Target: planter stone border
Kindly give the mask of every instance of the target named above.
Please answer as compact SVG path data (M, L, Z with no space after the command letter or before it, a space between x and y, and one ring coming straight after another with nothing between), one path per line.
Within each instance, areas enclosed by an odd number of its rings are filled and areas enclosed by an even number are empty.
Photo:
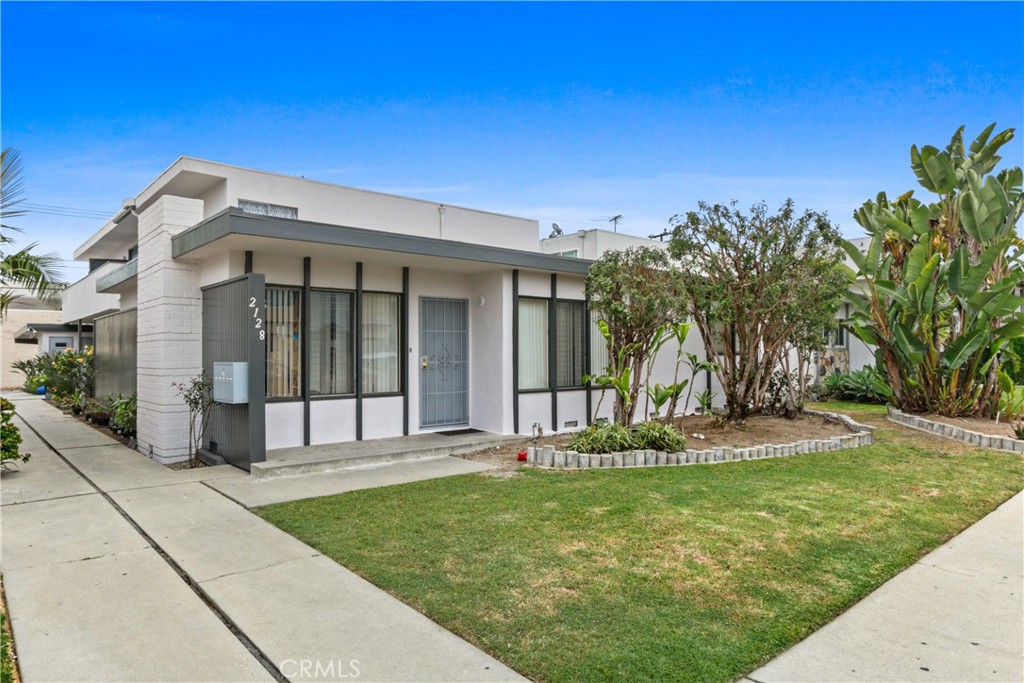
M719 447L702 450L688 449L684 452L670 453L651 450L639 450L597 455L582 454L574 451L556 451L553 445L527 448L527 462L536 466L557 469L571 469L676 466L696 464L706 464L791 456L801 454L838 450L874 444L874 427L858 423L847 416L835 413L805 409L804 414L847 426L853 433L822 439L808 439L789 444L768 444L738 448Z
M961 442L970 445L996 450L1024 454L1024 440L976 432L944 423L932 420L916 415L905 413L892 406L887 406L887 418L891 421L906 427Z

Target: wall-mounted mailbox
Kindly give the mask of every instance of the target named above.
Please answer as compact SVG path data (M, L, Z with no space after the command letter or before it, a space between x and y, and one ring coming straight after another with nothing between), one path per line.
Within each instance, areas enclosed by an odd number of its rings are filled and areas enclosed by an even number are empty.
M213 367L213 397L216 402L230 404L248 404L248 362L214 362Z

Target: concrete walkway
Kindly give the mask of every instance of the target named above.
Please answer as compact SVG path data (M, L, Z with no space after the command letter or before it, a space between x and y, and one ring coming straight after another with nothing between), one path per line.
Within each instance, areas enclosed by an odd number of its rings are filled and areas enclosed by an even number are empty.
M518 674L328 558L262 520L211 487L246 480L246 474L228 466L175 472L145 458L38 400L16 396L25 448L33 457L19 472L2 474L3 577L19 661L25 681L251 681L274 680L455 681L523 680ZM52 450L24 424L36 429Z
M846 681L1015 682L1024 680L1024 493L1019 493L986 517L897 576L810 637L744 679L758 683Z

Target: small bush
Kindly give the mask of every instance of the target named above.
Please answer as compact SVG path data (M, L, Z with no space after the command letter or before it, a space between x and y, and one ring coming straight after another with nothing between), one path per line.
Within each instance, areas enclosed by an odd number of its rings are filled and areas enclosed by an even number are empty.
M844 373L836 373L827 377L824 382L825 394L833 399L876 404L892 401L893 394L884 377L879 371L870 366L866 366L860 370Z
M633 450L639 447L635 445L633 432L627 427L618 424L608 423L610 424L595 425L574 434L568 445L568 449L582 453L593 454L601 454Z
M685 449L686 440L684 435L672 426L651 420L638 425L630 429L618 424L607 424L592 426L573 435L566 449L589 454L603 454L636 450L656 450L670 452L678 452Z
M685 450L686 444L686 436L673 426L652 420L636 426L633 434L637 449L664 451L671 453L675 453Z
M22 440L19 429L13 422L15 407L13 403L4 398L0 397L0 465L9 461L27 462L30 457L30 453L20 453L19 447Z

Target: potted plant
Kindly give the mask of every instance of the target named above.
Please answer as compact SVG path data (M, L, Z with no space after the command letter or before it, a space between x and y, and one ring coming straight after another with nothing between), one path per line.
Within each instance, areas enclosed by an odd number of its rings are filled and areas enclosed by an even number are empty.
M78 415L82 413L86 402L86 396L81 392L77 392L68 397L68 402L73 414Z

